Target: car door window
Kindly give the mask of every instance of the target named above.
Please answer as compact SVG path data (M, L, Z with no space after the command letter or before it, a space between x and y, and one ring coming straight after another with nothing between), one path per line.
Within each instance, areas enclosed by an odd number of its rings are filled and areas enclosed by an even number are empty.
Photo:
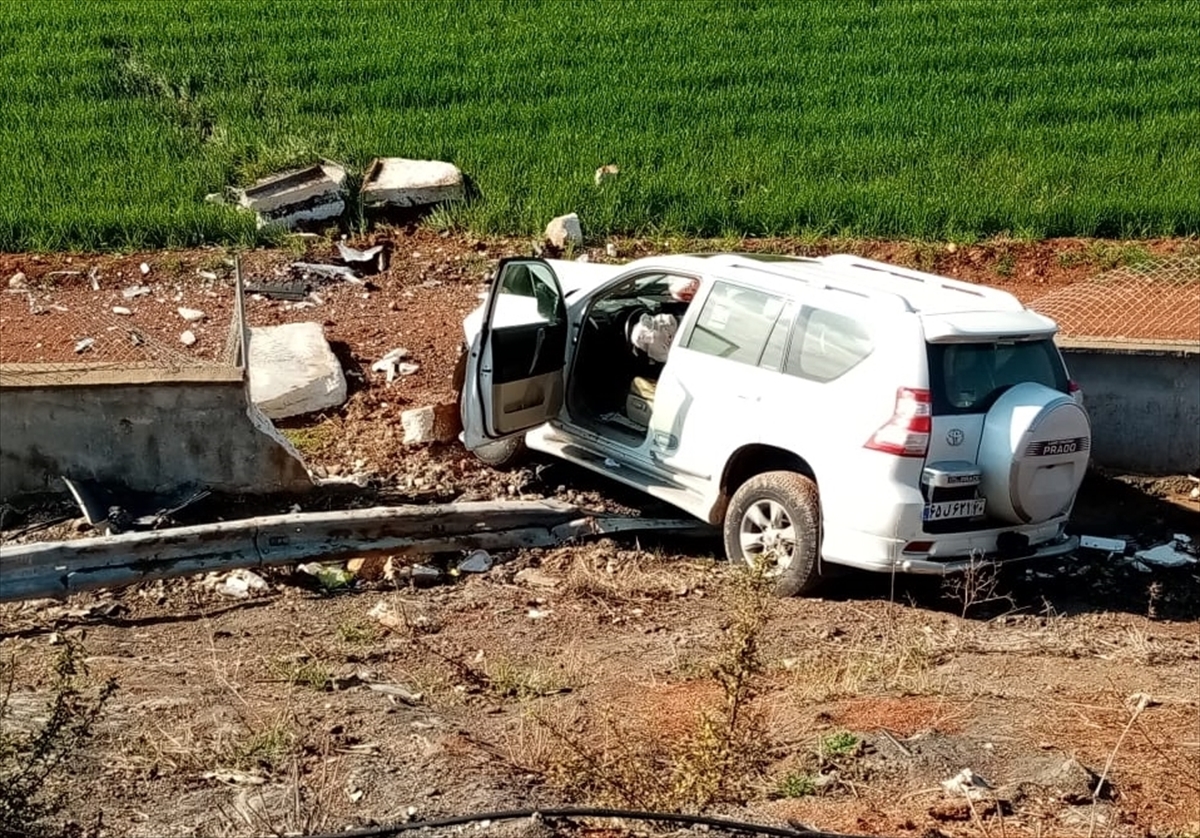
M779 297L717 281L708 296L688 339L688 349L753 365L758 363L773 327L785 302Z
M822 309L806 308L802 313L790 345L785 370L789 374L821 382L831 381L850 371L873 351L873 343L866 327L851 317Z
M770 332L759 363L760 368L772 371L779 371L782 367L796 307L794 303L789 301L785 303Z
M502 278L493 314L492 327L498 329L517 326L557 324L560 314L560 303L558 291L551 278L540 265L512 265Z

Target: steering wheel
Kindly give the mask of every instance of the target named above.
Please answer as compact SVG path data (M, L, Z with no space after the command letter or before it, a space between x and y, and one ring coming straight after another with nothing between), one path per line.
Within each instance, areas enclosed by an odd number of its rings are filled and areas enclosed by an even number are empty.
M633 346L632 336L634 328L639 322L643 315L650 315L651 311L646 307L642 306L638 306L630 310L625 321L624 330L626 341L629 345Z

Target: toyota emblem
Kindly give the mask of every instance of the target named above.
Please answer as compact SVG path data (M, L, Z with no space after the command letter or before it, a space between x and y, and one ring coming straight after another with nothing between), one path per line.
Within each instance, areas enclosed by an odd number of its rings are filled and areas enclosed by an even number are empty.
M958 446L962 444L964 440L964 434L962 430L955 428L947 432L946 441L951 446Z

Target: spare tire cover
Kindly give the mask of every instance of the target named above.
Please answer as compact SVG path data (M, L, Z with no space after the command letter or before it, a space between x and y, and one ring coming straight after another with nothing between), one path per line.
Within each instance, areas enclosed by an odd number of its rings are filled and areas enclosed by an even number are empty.
M1090 450L1091 430L1087 414L1070 396L1040 384L1025 382L1011 387L994 404L985 417L978 462L982 472L981 489L987 500L989 514L995 518L1018 524L1039 523L1069 511L1085 474Z

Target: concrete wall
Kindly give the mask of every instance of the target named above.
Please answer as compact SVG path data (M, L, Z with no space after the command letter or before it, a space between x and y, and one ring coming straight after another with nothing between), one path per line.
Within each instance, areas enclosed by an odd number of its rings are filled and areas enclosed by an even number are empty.
M65 492L61 476L160 493L191 484L217 491L248 493L303 490L313 484L299 455L250 402L242 369L228 367L169 371L90 367L72 370L46 365L5 365L0 368L0 501L22 493Z
M1093 425L1092 459L1096 464L1142 474L1195 474L1200 468L1200 345L1127 345L1065 340L1059 342L1071 375L1082 387L1085 404Z

